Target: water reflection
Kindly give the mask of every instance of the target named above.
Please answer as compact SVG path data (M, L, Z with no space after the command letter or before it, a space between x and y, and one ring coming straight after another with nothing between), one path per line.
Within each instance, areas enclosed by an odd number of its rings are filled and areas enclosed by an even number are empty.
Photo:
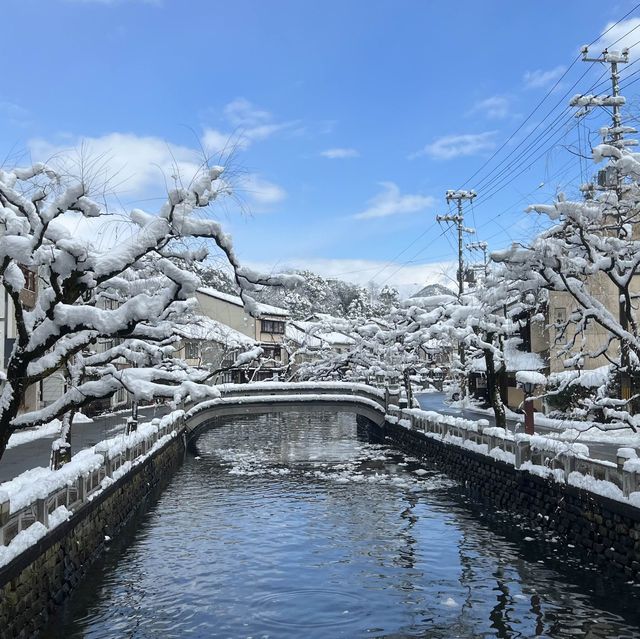
M357 439L355 420L351 415L300 411L295 413L229 418L199 438L197 453L190 455L158 502L131 535L118 541L68 606L63 622L46 635L52 637L276 637L280 638L375 637L638 637L638 589L618 583L606 583L597 572L580 570L570 552L549 540L530 543L521 540L531 531L515 529L506 516L469 502L458 485L430 468L426 474L416 474L417 463L393 451Z

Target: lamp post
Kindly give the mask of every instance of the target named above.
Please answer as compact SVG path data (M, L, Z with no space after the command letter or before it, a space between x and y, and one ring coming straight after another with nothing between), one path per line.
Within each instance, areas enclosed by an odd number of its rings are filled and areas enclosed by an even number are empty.
M531 382L525 382L521 384L525 394L524 403L524 411L525 421L524 419L525 434L530 435L534 435L534 410L532 397L535 386L535 384Z

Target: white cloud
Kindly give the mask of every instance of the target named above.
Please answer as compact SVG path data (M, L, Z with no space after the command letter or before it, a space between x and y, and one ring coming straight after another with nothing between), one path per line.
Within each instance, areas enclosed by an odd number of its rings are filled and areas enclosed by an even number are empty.
M426 156L440 160L447 160L459 157L470 156L492 150L495 146L494 137L496 131L490 131L477 134L465 134L444 136L427 145L421 150L410 155L408 159L413 159L417 157Z
M309 270L325 277L341 279L365 286L372 280L379 285L388 284L397 288L404 297L409 296L428 284L438 283L453 289L456 287L455 277L457 262L437 262L425 264L404 264L362 259L306 258L293 258L275 265L267 262L247 262L247 265L263 272L280 272L288 268L292 269Z
M157 137L118 133L111 133L97 138L72 139L68 144L53 143L40 138L30 140L29 147L34 161L49 161L62 166L71 174L79 174L81 169L92 175L94 188L102 188L103 184L125 201L145 197L157 197L159 202L164 196L168 188L173 188L177 180L186 185L202 168L205 160L201 150L181 145L171 144ZM263 209L282 201L287 193L279 186L257 175L248 174L229 178L233 189L250 208Z
M496 95L477 102L473 107L469 113L471 114L480 113L491 119L503 119L509 116L510 112L510 102L508 97Z
M425 196L417 194L408 194L402 195L397 185L392 182L382 182L383 191L370 200L368 208L354 216L357 219L369 219L385 217L399 214L419 212L430 206L435 205L435 199L431 196Z
M278 122L270 112L258 108L245 98L239 97L228 103L223 110L224 118L231 129L228 133L212 127L206 127L203 137L203 143L208 153L215 153L226 152L232 149L243 149L256 142L265 140L280 132L293 129L298 123L294 121Z
M640 17L633 17L614 26L614 22L608 23L603 30L603 32L608 31L597 43L590 47L589 52L595 57L601 53L603 49L608 48L619 51L624 48L629 48L632 52L637 54L639 50L638 46L634 47L640 39Z
M226 155L231 151L237 149L243 149L247 147L249 143L248 139L239 134L227 133L211 128L205 128L201 140L207 154L221 154Z
M5 119L13 125L24 126L30 123L30 115L29 111L20 105L14 102L6 100L0 100L0 118Z
M77 138L66 144L53 143L41 138L31 139L28 144L33 159L39 161L50 161L64 165L71 173L78 173L82 165L94 175L95 179L110 183L115 191L130 194L141 194L160 189L159 195L167 191L165 185L172 187L177 178L188 181L197 174L204 160L200 151L181 145L170 144L160 138L149 136L138 136L134 134L114 132L100 137Z
M554 84L563 75L566 70L565 66L561 65L549 70L543 70L539 69L532 71L528 71L524 74L523 81L526 89L532 89L545 88Z
M343 159L350 158L359 157L359 153L356 149L350 148L331 148L320 152L320 156L330 159Z
M250 101L242 97L238 97L226 105L224 109L224 113L227 119L233 126L250 127L256 127L271 121L272 117L271 113L265 110L259 109L253 105Z
M234 190L240 196L256 207L261 210L270 207L283 201L287 196L286 191L281 187L265 179L258 175L252 174L238 178Z

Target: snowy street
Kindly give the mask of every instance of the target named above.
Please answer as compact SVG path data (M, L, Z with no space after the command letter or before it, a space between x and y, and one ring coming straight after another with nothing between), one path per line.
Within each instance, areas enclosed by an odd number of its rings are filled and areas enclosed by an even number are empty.
M59 434L53 433L7 449L0 462L0 483L7 481L32 468L49 466L52 442ZM81 450L91 447L100 441L124 432L126 420L130 413L129 409L93 418L93 422L74 424L73 429L73 450L74 454ZM139 417L141 423L166 414L170 411L164 406L139 407Z
M535 430L536 434L546 434L567 433L568 437L562 437L570 441L584 442L589 447L590 457L615 462L618 447L631 445L631 441L618 441L609 434L603 432L595 435L590 432L589 437L576 435L573 431L567 432L564 428L536 423ZM435 411L443 414L466 418L471 420L486 419L492 427L496 425L492 412L470 408L454 408L445 403L445 394L441 392L434 393L417 393L416 398L423 410ZM520 420L507 420L510 428L517 432L523 432L523 415ZM640 445L640 435L631 439L637 439ZM544 418L536 413L536 419ZM545 418L546 422L552 421Z

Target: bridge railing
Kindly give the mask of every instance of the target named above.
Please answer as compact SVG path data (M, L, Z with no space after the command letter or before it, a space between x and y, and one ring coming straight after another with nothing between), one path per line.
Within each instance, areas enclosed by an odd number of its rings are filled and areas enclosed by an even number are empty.
M191 416L215 406L222 400L229 400L235 398L239 400L255 397L263 398L272 397L276 400L280 397L290 400L293 396L305 397L314 396L325 396L335 399L341 396L345 396L369 400L377 405L384 411L387 405L384 391L361 383L329 382L258 382L245 384L225 384L214 387L220 394L219 398L214 397L208 400L187 402L184 406L185 411Z
M490 426L487 420L474 421L416 409L401 409L391 404L387 412L387 421L417 431L441 441L463 447L513 465L518 469L549 477L615 498L620 496L627 498L633 493L638 493L638 500L640 504L640 459L634 449L622 448L618 450L616 463L589 457L588 447L580 443L568 443L541 436L518 434L499 428Z
M330 382L260 382L247 384L228 384L216 386L223 397L238 395L245 396L249 395L254 396L268 395L275 396L288 392L301 395L322 394L341 394L368 398L383 404L385 396L385 391L360 383Z
M0 546L8 546L19 534L38 522L47 528L58 523L60 517L65 518L86 503L92 500L94 496L145 459L158 442L163 443L183 428L184 424L183 412L182 411L161 419L156 418L149 423L141 425L137 431L100 442L91 449L87 449L75 455L69 463L57 470L35 469L0 486ZM60 513L60 507L67 510Z

